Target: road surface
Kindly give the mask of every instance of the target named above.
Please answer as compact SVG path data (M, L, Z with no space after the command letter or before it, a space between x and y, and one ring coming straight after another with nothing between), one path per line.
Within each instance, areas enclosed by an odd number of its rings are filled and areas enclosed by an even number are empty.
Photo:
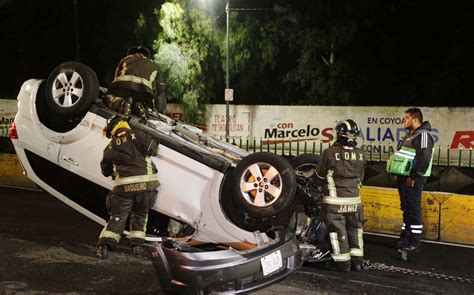
M89 294L131 293L138 294L160 294L161 290L154 270L149 260L131 255L126 242L107 260L95 259L95 243L102 227L81 215L45 192L0 187L0 294L44 294L48 293ZM306 265L294 274L279 282L252 294L440 294L444 293L467 294L474 294L474 249L429 243L422 243L423 251L407 262L400 261L392 248L396 239L365 234L365 245L366 259L370 261L369 268L383 269L366 269L359 273L342 273L326 270L320 265Z

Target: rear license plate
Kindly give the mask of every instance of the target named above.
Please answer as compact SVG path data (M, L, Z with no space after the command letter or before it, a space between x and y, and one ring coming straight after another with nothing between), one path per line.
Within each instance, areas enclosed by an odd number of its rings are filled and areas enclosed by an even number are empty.
M261 262L263 273L264 277L265 276L281 268L282 266L282 258L280 250L278 250L274 252L262 258L261 257Z

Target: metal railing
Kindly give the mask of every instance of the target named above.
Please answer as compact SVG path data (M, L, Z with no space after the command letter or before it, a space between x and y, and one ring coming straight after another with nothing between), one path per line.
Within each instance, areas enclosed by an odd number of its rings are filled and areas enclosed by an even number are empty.
M230 142L239 147L247 151L252 152L262 151L271 152L281 155L290 157L305 153L321 154L323 150L329 147L332 143L319 140L285 139L268 139L252 137L231 137ZM433 157L433 165L443 166L464 167L474 167L473 158L473 151L472 147L468 149L458 148L460 149L452 149L448 146L436 145ZM365 152L369 161L380 162L386 161L396 149L396 143L368 142L363 142L359 144ZM0 124L0 137L8 137L9 124ZM225 140L221 136L220 140Z
M10 126L10 124L0 124L0 137L9 137L8 133Z
M330 146L332 142L324 142L320 140L283 139L267 139L251 137L231 137L230 142L239 147L247 151L252 152L262 151L271 152L281 155L290 157L305 153L321 154L323 150ZM436 145L434 150L433 159L433 165L443 166L466 167L473 167L473 148L465 149L461 148L457 149L452 149L449 145L444 147L440 145ZM368 142L363 142L359 145L365 151L368 161L379 162L383 162L388 160L390 156L396 149L396 143ZM220 139L223 140L222 136Z

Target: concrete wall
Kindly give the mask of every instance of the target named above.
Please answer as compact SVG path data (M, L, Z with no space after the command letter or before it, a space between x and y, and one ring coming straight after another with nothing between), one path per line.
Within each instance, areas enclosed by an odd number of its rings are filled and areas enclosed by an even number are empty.
M0 154L0 185L11 186L15 187L28 188L32 189L37 188L36 184L35 184L24 175L23 174L23 169L16 155L14 154Z
M424 232L423 239L474 245L474 196L437 192L424 192L422 196L422 205ZM402 214L400 207L399 195L396 189L373 187L363 187L361 194L364 206L366 222L364 226L365 231L397 235L400 233L402 222Z

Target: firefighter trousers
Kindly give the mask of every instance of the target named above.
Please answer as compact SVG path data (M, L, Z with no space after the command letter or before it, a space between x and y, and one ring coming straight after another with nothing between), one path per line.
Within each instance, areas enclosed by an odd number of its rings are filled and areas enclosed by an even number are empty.
M400 197L401 209L403 212L403 222L400 235L399 246L411 246L418 247L420 244L423 227L422 220L421 197L425 182L425 178L422 177L415 180L415 185L412 187L407 186L406 181L407 177L403 176L397 176L397 186Z
M341 206L335 205L326 205L325 212L325 220L328 227L331 249L331 256L341 269L350 268L351 262L357 264L362 264L363 254L363 230L362 226L363 216L362 204L358 204L356 212L339 213L337 208Z
M98 245L107 245L112 249L116 249L120 241L123 232L125 228L128 217L130 217L130 242L132 247L141 245L145 242L146 234L146 227L150 203L155 199L156 191L145 191L131 194L117 193L111 193L107 198L106 206L111 215L109 221L100 234Z

